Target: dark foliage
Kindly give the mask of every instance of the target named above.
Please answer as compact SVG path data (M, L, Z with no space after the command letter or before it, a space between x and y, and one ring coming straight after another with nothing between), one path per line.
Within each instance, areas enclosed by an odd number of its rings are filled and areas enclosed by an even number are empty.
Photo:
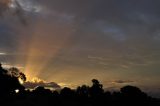
M7 105L14 106L64 106L136 106L140 105L149 106L160 106L160 100L149 96L138 88L133 86L126 86L122 88L121 88L119 92L114 92L112 93L108 91L104 91L103 86L98 80L94 79L92 81L93 85L90 87L86 85L83 85L78 87L74 90L66 87L64 88L60 91L52 91L43 87L38 87L31 91L25 89L19 82L19 78L24 81L26 80L26 79L25 75L15 68L12 68L8 70L3 69L0 64L0 85L1 83L0 90L0 105L3 106L9 106ZM16 91L17 90L20 92L16 93Z
M1 63L0 66L0 97L4 97L13 95L15 92L15 90L20 90L18 91L26 89L20 84L19 79L21 79L25 81L26 78L24 74L19 71L19 70L15 68L14 67L12 71L12 68L10 72L10 70L6 70L2 68Z

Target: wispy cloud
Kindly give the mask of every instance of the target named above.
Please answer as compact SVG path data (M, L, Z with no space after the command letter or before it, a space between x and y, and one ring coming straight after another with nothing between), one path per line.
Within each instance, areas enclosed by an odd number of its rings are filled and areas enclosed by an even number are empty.
M0 55L8 55L6 53L2 52L0 52Z
M21 70L25 69L24 68L24 66L16 64L14 64L6 63L2 62L2 66L5 68L9 69L10 68L15 67Z
M132 85L136 83L137 83L137 81L129 80L106 80L108 81L103 81L104 85L107 85L107 89L109 87L116 87L117 88L118 87L119 88L125 85Z
M112 81L112 83L123 84L130 84L135 82L136 81L128 80L114 80L116 81Z

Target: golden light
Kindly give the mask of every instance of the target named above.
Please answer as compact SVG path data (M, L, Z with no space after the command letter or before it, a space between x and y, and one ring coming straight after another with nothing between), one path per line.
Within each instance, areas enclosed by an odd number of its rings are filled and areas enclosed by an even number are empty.
M45 81L37 77L35 77L31 79L30 82L37 83L41 82L45 82Z
M56 21L51 20L53 21L38 19L33 22L29 23L30 24L26 27L16 27L15 29L17 30L19 37L18 36L19 42L19 46L17 47L18 49L22 55L17 56L16 61L16 63L19 63L19 61L25 61L23 71L26 76L28 81L33 81L33 79L38 78L43 79L46 81L56 81L52 78L49 77L53 77L52 75L48 75L48 77L44 77L43 78L42 73L46 74L50 74L45 72L50 64L54 61L58 61L54 58L57 58L63 49L65 49L69 46L70 46L72 42L72 38L74 34L73 29L73 25L66 24L60 23ZM58 82L62 82L64 81L60 81Z
M20 84L24 84L24 81L20 78L18 79Z
M66 46L70 45L71 35L69 29L64 29L60 30L59 28L55 27L54 30L52 28L54 27L40 22L38 23L37 24L35 29L34 29L32 37L29 42L31 43L28 46L28 50L26 55L27 55L25 68L24 69L24 73L29 77L26 77L30 80L31 80L35 77L40 78L39 74L46 70L47 65L51 63L50 62L54 60L57 56L61 50L61 49L66 48Z

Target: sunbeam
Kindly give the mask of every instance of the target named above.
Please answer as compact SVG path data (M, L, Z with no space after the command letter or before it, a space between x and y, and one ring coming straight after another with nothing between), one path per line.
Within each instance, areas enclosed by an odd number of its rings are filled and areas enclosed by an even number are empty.
M31 36L29 47L27 53L27 58L25 67L25 71L23 71L27 74L28 78L29 79L33 77L39 77L39 73L43 73L45 71L43 71L48 64L50 64L50 61L53 61L55 57L59 54L59 50L60 51L70 44L70 41L72 36L70 27L64 30L64 28L59 26L55 23L52 24L54 25L48 25L44 23L40 22L38 22ZM54 24L55 24L57 25L55 26Z

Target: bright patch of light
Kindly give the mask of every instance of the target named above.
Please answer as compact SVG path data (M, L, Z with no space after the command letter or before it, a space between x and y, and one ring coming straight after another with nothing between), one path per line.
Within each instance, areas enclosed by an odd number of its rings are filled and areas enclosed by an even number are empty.
M10 8L16 8L16 4L15 4L14 0L11 0L11 3L9 5Z
M67 83L64 83L62 82L57 84L61 86L61 87L65 87L76 88L78 86L76 85L71 84Z
M6 55L6 53L1 52L0 55Z
M16 93L20 93L19 92L18 88L17 90L15 90Z
M20 78L18 79L20 84L24 84L24 81Z
M44 82L45 82L45 81L37 77L35 77L31 79L31 82L35 83Z

